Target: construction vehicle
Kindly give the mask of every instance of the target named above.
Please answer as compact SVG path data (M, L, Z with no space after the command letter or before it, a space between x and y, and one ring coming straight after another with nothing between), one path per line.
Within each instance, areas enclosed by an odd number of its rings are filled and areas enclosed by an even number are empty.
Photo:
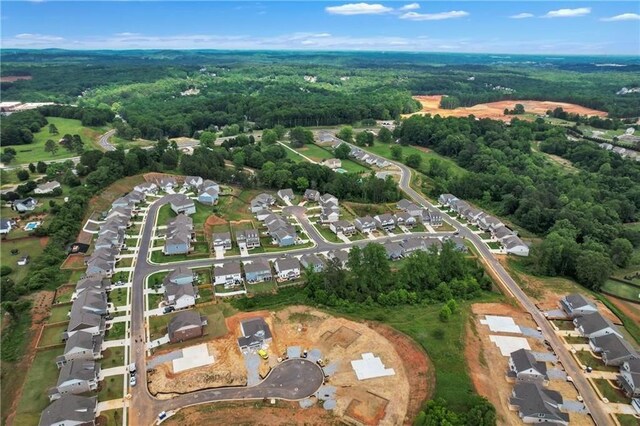
M259 349L257 352L258 355L265 360L267 360L269 357L268 353L264 350L263 349Z

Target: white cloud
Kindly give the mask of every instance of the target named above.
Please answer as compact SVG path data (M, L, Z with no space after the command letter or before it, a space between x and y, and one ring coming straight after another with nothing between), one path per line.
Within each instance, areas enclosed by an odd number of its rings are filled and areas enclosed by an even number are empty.
M37 34L27 33L16 34L14 38L19 40L23 40L26 42L30 42L36 44L56 42L64 41L63 37L48 35Z
M352 3L350 4L346 4L339 6L332 6L324 8L329 14L345 15L377 14L382 14L387 13L392 11L394 9L379 4L357 3Z
M401 7L399 10L404 11L411 10L415 10L420 8L420 5L417 3L409 3L411 4L407 4Z
M549 11L544 17L549 18L557 18L578 17L585 16L591 13L591 7L582 7L584 8L566 9L561 9Z
M113 35L120 37L124 37L137 36L141 35L140 33L128 32L122 32L120 33L116 33Z
M534 17L534 15L530 13L518 13L520 14L513 15L508 18L512 19L524 19Z
M610 22L621 21L625 21L640 20L640 14L632 13L625 13L611 17L606 18L602 18L601 21Z
M460 18L464 17L469 16L469 13L465 11L448 11L450 12L445 12L430 14L423 14L415 12L409 12L404 14L399 17L402 19L416 21L442 20Z

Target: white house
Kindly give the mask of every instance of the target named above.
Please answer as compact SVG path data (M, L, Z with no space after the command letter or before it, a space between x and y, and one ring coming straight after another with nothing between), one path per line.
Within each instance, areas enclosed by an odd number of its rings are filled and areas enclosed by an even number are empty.
M214 285L224 285L225 288L230 288L239 285L243 282L241 271L240 262L228 262L220 266L216 266L214 269Z
M60 183L54 180L54 181L47 182L43 184L38 185L34 190L34 194L47 194L51 193L56 189L61 187Z
M514 235L514 236L507 237L502 240L502 243L507 253L525 257L529 255L529 247L518 237Z
M279 279L284 280L290 280L295 279L299 277L301 272L300 267L300 262L296 258L290 257L277 259L274 263L275 269Z

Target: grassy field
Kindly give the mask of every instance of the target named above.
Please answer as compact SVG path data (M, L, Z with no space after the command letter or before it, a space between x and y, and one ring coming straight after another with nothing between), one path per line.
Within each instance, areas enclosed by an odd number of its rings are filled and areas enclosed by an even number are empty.
M607 280L602 287L602 290L615 296L617 296L640 302L640 287L636 287L631 285L616 281L612 280Z
M452 160L446 157L444 157L432 151L429 151L412 146L402 146L402 152L403 158L413 154L418 154L422 159L420 171L425 171L425 165L428 169L428 162L432 159L436 159L441 161L449 166L449 169L453 175L462 175L467 172ZM392 160L391 149L392 144L385 144L378 142L376 142L373 147L367 147L363 148L364 150Z
M49 124L55 124L59 132L56 136L49 133L48 124L38 132L34 134L34 139L31 144L15 146L17 153L14 164L26 164L43 160L63 159L77 156L77 153L70 152L58 144L58 150L55 155L45 151L44 147L46 140L51 139L57 143L65 134L80 135L83 141L86 150L99 148L97 141L100 135L109 130L105 127L95 128L86 127L82 126L80 120L52 117L46 117Z
M124 339L126 330L125 329L125 323L121 322L111 324L111 328L106 331L105 340L115 340Z
M55 386L58 378L59 372L55 365L55 358L63 353L63 348L58 348L37 352L30 369L26 372L26 379L23 391L18 404L17 411L17 415L14 420L14 424L19 425L38 425L40 414L48 405L47 390L51 387Z
M105 378L100 384L100 389L98 393L98 399L100 402L105 401L122 398L123 396L123 385L124 375L116 375Z
M156 220L157 226L165 226L169 220L175 217L176 217L176 215L171 208L170 204L165 204L158 210L157 221Z
M601 393L603 397L607 398L610 402L615 403L630 404L630 398L628 398L619 390L615 388L610 384L608 380L604 379L592 379L592 381Z
M229 221L250 220L254 218L248 209L251 201L255 196L262 192L258 190L244 190L240 191L237 191L234 195L221 197L217 205L213 207L213 212L217 215Z
M98 416L99 421L101 421L100 425L109 426L118 426L122 425L123 413L123 409L119 409L115 410L101 411L99 418Z
M103 357L101 361L101 367L102 369L115 367L119 366L124 365L124 347L118 346L120 347L112 347L107 349L102 353Z
M205 326L206 339L210 339L222 336L227 334L228 330L226 326L224 318L231 315L236 312L230 305L224 304L218 304L214 305L209 305L195 309L199 313L207 318L207 326ZM170 321L177 313L166 314L168 315L153 316L149 318L149 324L151 340L157 339L167 334L167 327Z
M333 153L318 146L314 144L307 144L302 147L298 148L293 148L298 152L311 159L317 162L320 162L326 159L334 158Z
M270 293L274 291L277 287L276 283L273 281L268 281L259 283L251 284L247 284L246 287L248 293L253 294Z
M72 306L67 304L68 305L56 306L52 307L50 316L47 321L49 324L54 323L66 321L68 320L68 314Z
M346 159L345 160L341 160L341 168L351 173L365 173L370 171L371 169L368 168L352 160Z
M69 322L66 322L50 326L45 327L42 333L39 343L38 347L44 347L48 346L62 343L62 333L66 331Z
M118 307L126 305L127 301L127 297L128 289L126 288L116 288L109 293L109 301Z
M19 282L25 278L30 268L30 264L23 266L18 266L17 261L24 255L28 254L32 260L41 254L43 250L43 247L40 242L40 238L33 237L31 238L2 240L0 247L0 253L1 265L12 267L12 273L7 276L15 282ZM19 251L19 253L12 256L11 251L15 249Z
M94 212L102 212L107 210L110 208L113 201L131 191L133 187L141 183L145 182L143 175L136 175L134 176L126 177L118 180L106 188L97 195L92 198L89 203L89 207L85 220Z

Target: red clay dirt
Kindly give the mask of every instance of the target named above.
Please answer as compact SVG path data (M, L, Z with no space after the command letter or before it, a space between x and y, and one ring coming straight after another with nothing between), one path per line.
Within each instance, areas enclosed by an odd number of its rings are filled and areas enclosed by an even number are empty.
M402 115L406 117L416 114L424 114L439 115L443 117L465 117L471 114L479 118L487 118L509 122L516 116L508 115L504 115L504 108L513 109L517 103L522 104L525 108L526 113L546 115L546 111L561 107L567 112L583 115L606 117L608 113L568 103L549 101L519 100L509 100L480 104L469 107L461 107L454 109L444 109L440 108L440 101L444 95L431 95L429 96L414 96L413 98L420 102L422 106L421 111L411 114Z
M0 82L13 82L21 80L31 80L32 78L32 76L28 75L24 76L4 76L0 77Z

